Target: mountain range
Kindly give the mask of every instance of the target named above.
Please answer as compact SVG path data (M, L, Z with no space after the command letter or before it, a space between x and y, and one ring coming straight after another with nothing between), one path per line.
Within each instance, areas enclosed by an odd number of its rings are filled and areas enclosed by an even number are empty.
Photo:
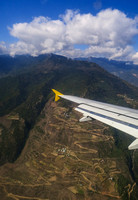
M138 65L134 65L133 62L123 61L109 60L105 58L98 58L94 57L90 57L88 58L78 58L75 60L82 60L95 63L99 65L109 72L134 85L138 87Z
M27 56L15 56L14 58L7 56L0 56L0 166L0 196L2 200L25 199L48 199L52 200L73 199L89 199L102 200L129 199L137 200L138 196L138 155L137 151L128 151L127 147L134 139L123 133L96 121L81 123L77 122L81 116L72 108L76 105L62 100L55 103L51 88L56 89L63 93L101 101L123 106L134 108L138 109L138 88L101 68L98 64L91 62L71 59L57 55L49 54L36 57Z

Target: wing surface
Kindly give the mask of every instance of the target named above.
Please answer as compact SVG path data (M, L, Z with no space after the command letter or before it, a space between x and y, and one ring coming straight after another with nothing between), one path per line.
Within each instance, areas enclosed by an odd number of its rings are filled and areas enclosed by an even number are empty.
M100 121L111 126L120 130L136 138L136 140L127 148L132 149L137 149L138 147L138 110L128 108L100 102L83 98L78 97L69 95L64 95L60 93L53 89L53 92L58 96L58 100L60 97L62 98L76 103L79 104L75 109L76 110L83 114L83 118L79 120L82 121L86 121L92 119L92 118Z

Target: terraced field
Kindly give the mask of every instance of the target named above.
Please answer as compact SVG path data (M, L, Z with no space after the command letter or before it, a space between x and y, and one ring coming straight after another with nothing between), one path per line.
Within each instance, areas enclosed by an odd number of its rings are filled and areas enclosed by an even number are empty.
M51 99L46 105L39 118L37 123L31 132L24 149L17 161L13 164L6 164L0 167L0 196L2 200L79 200L83 199L90 200L92 199L97 200L113 200L123 198L119 195L117 185L118 177L120 174L131 180L130 174L123 158L111 155L115 150L114 137L109 133L108 127L99 122L95 121L79 123L78 120L81 116L69 105L67 107L63 106L63 102L56 103ZM129 197L131 196L131 193L135 187L135 184L132 180L132 184L126 185Z

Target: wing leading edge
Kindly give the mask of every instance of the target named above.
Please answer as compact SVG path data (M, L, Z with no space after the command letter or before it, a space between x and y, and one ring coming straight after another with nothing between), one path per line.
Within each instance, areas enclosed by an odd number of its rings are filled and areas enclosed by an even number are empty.
M132 109L105 103L100 102L83 98L78 97L69 95L65 95L53 89L52 89L55 94L55 101L57 101L61 98L74 102L80 105L74 109L76 110L83 114L83 116L80 120L80 122L91 120L92 118L100 121L111 126L124 132L136 138L132 144L128 147L129 150L138 149L138 110Z

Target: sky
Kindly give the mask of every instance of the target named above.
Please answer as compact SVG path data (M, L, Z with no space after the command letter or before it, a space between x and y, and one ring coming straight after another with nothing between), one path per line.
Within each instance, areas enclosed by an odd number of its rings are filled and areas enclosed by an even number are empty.
M70 57L105 57L109 59L131 61L138 65L138 4L137 0L0 0L0 54L9 54L12 56L25 54L29 54L33 56L37 56L41 54L49 53L53 53Z

